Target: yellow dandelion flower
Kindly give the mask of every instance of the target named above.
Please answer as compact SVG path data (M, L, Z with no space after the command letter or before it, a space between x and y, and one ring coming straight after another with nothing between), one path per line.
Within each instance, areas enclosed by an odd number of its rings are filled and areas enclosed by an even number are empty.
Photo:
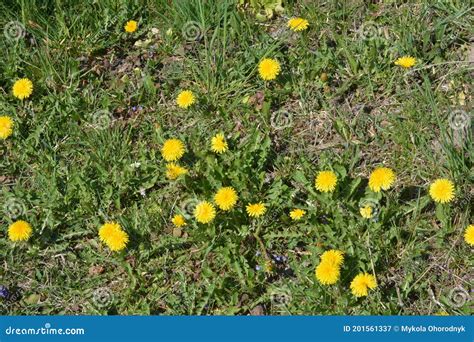
M379 167L374 170L370 175L369 180L369 188L373 191L378 193L382 190L388 190L394 183L396 178L395 174L392 169L384 167Z
M218 207L222 210L227 211L233 208L238 200L238 196L235 190L231 187L224 187L220 189L219 189L215 195L214 197L214 201Z
M296 32L305 30L308 28L309 24L308 20L298 17L293 17L288 21L287 26L292 30Z
M317 175L317 176L315 180L315 185L316 189L322 192L330 192L334 191L337 183L337 178L336 174L332 171L320 171Z
M102 242L108 246L110 250L114 251L118 251L123 250L126 246L129 240L129 236L122 228L118 223L112 222L107 222L99 228L99 237Z
M184 90L179 93L176 99L176 102L179 107L185 109L189 107L193 104L195 103L195 97L192 91L188 90Z
M449 314L445 311L440 311L434 314L436 316L449 316Z
M184 155L185 149L184 143L181 140L173 138L174 139L169 139L165 141L161 150L161 153L163 157L166 161L174 161L178 160Z
M416 63L416 59L414 57L408 56L404 56L399 58L393 63L396 65L400 66L404 68L409 68L413 67Z
M306 213L306 211L301 209L294 209L290 211L290 216L292 220L300 220Z
M9 137L12 134L13 130L13 120L11 117L5 116L0 116L0 139L5 139Z
M472 246L474 246L474 225L471 224L466 228L464 236L465 241Z
M202 201L196 205L194 212L194 215L197 221L204 224L211 222L215 217L216 216L216 212L214 206L210 203L206 201Z
M99 228L99 236L100 240L108 246L110 250L115 252L120 251L126 247L128 242L128 235L122 228L118 223L112 222L107 222Z
M350 287L354 296L359 297L367 296L368 294L368 290L371 289L375 289L377 285L375 277L373 275L366 273L360 273L353 279L350 285Z
M360 208L360 213L362 217L368 219L372 218L373 214L373 208L370 206L365 206Z
M281 70L281 68L280 64L277 60L269 58L264 58L266 59L261 60L258 67L260 76L263 80L273 80L277 77Z
M266 209L265 204L264 204L261 202L253 204L251 204L249 203L246 207L246 211L249 216L255 218L257 218L263 215L266 211Z
M132 33L136 31L138 27L138 25L137 21L133 20L131 20L127 22L124 27L125 31L129 33Z
M185 174L189 171L187 169L178 165L174 163L168 163L166 166L166 177L171 180L175 180L176 179L180 176Z
M323 285L330 285L334 284L339 280L340 276L340 268L337 266L331 263L327 262L322 262L316 267L315 271L315 275L317 280Z
M28 222L21 220L15 222L10 225L8 231L8 235L10 240L15 242L20 241L26 241L31 237L32 233L32 228L31 226Z
M328 250L323 253L320 258L321 259L321 263L328 263L333 265L340 268L344 260L344 256L342 251L336 250Z
M435 202L442 203L448 203L454 199L454 184L450 180L446 179L437 179L430 185L429 192L430 195Z
M227 151L228 147L228 145L225 139L224 135L219 133L220 134L216 134L211 140L211 147L212 151L219 154Z
M185 218L184 219L183 215L177 214L172 218L172 223L178 228L186 225Z
M21 100L30 97L33 91L33 83L27 78L23 78L18 80L14 83L12 92L15 97Z

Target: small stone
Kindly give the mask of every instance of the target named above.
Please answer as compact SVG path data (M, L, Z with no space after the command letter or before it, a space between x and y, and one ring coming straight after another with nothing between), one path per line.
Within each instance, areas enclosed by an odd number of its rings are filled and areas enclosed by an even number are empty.
M264 315L264 310L263 306L259 305L255 306L250 312L250 315L255 316L260 316Z
M182 233L182 232L181 228L175 227L173 230L173 236L176 237L181 237Z

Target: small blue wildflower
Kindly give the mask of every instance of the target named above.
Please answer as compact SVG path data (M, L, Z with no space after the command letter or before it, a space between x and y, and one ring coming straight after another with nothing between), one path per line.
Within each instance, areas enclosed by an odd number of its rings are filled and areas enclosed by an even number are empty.
M5 286L1 285L0 286L0 297L7 299L9 296L9 292L7 288Z

